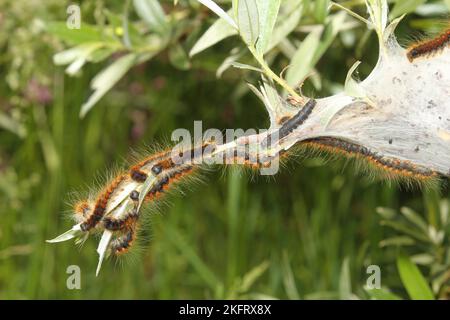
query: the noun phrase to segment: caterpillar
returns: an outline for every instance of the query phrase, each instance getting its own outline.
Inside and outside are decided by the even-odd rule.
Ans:
[[[80,226],[81,230],[85,232],[89,231],[95,227],[100,222],[103,217],[106,210],[106,207],[111,196],[117,188],[118,188],[122,181],[124,181],[126,176],[123,174],[119,174],[100,194],[97,198],[95,205],[92,211],[87,215],[86,219],[82,222]]]
[[[130,168],[129,172],[131,179],[132,179],[137,182],[144,182],[147,178],[147,173],[145,173],[142,169],[149,166],[152,168],[154,163],[156,163],[170,156],[171,153],[169,149],[164,151],[156,154],[146,158]]]
[[[412,62],[416,59],[420,57],[428,57],[433,55],[441,51],[450,45],[450,28],[440,34],[436,37],[430,40],[418,43],[411,46],[408,50],[406,54],[409,61]]]
[[[274,137],[275,139],[280,140],[284,138],[294,130],[300,126],[308,119],[316,105],[316,101],[314,99],[310,99],[294,116],[288,119],[282,119],[281,126],[277,131],[269,136],[263,140],[262,145],[263,146],[271,145],[274,141]]]
[[[314,99],[310,99],[299,111],[298,113],[291,118],[285,121],[279,129],[278,131],[279,139],[281,139],[285,137],[295,129],[303,124],[308,118],[312,112],[316,104],[316,102]]]
[[[169,169],[160,174],[160,177],[157,182],[146,195],[146,200],[152,200],[156,198],[166,191],[174,182],[178,181],[185,176],[193,172],[194,168],[192,165],[180,165]]]
[[[140,194],[136,189],[130,192],[129,197],[134,203],[133,207],[119,217],[115,217],[108,213],[105,217],[105,212],[110,202],[126,189],[126,184],[133,183],[141,187],[151,174],[156,180],[146,192],[144,202],[154,201],[159,198],[174,185],[197,170],[201,166],[197,162],[200,156],[209,157],[216,149],[216,145],[212,142],[208,142],[199,146],[195,146],[186,150],[177,151],[172,149],[166,150],[146,158],[131,166],[127,171],[119,173],[100,193],[95,202],[81,201],[75,205],[74,211],[79,220],[83,219],[80,227],[82,231],[88,232],[94,228],[98,230],[104,229],[113,232],[114,237],[109,246],[110,252],[115,255],[121,254],[128,251],[136,238],[136,233],[138,228],[139,214],[138,205]],[[253,169],[267,166],[277,157],[260,157],[249,149],[249,141],[243,139],[244,143],[238,146],[231,153],[224,150],[215,154],[227,163],[240,163]],[[211,147],[208,154],[204,154],[207,146]],[[174,155],[179,157],[175,160]]]
[[[133,190],[130,194],[130,198],[135,204],[132,210],[125,216],[121,218],[105,217],[102,219],[104,228],[111,231],[115,231],[122,230],[130,226],[136,222],[139,216],[139,212],[137,209],[139,197],[139,192]]]
[[[329,152],[333,154],[342,154],[347,156],[365,159],[376,168],[380,169],[383,172],[390,178],[406,178],[412,181],[425,182],[429,182],[439,177],[438,173],[430,169],[415,165],[409,161],[390,158],[381,156],[368,148],[345,140],[332,137],[320,137],[306,140],[302,142],[303,145],[312,147],[314,149]]]
[[[217,150],[214,156],[220,156],[227,164],[237,163],[253,169],[270,165],[272,160],[279,159],[285,156],[286,152],[280,152],[272,156],[256,154],[249,139],[245,137],[236,141],[234,149],[222,148],[210,142],[181,151],[173,150],[166,150],[146,158],[131,167],[126,171],[120,173],[100,193],[95,202],[81,201],[75,205],[74,211],[78,219],[82,219],[81,230],[87,232],[96,226],[98,230],[108,230],[113,233],[113,238],[108,247],[111,254],[120,255],[129,251],[136,240],[140,217],[138,203],[141,198],[145,202],[151,202],[157,200],[177,183],[194,172],[202,166],[193,160],[199,160],[199,155],[209,157]],[[301,145],[314,148],[314,150],[326,151],[335,154],[343,154],[350,157],[364,159],[381,171],[386,173],[389,178],[407,178],[412,181],[427,182],[437,177],[437,173],[432,170],[417,166],[411,162],[382,156],[368,148],[346,140],[332,137],[321,137],[306,140],[299,143]],[[134,183],[135,188],[142,191],[142,187],[150,175],[155,179],[149,188],[145,189],[145,196],[135,189],[130,191],[128,195],[134,205],[118,217],[109,214],[105,215],[106,208],[122,191],[127,190],[126,185]],[[311,98],[295,116],[285,121],[280,129],[282,138],[286,136],[305,121],[312,112],[316,102]],[[211,151],[208,155],[203,154],[207,146],[212,146]],[[174,159],[175,154],[180,159]]]
[[[127,232],[119,237],[118,237],[111,242],[110,247],[111,253],[117,256],[125,253],[128,252],[132,245],[136,237],[136,225],[132,225],[127,231]]]

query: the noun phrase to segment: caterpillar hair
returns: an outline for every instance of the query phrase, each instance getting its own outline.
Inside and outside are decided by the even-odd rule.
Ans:
[[[155,163],[159,162],[164,159],[167,159],[171,154],[171,150],[166,150],[164,151],[156,154],[146,158],[141,161],[135,165],[131,167],[129,172],[130,176],[134,181],[142,183],[143,182],[147,179],[147,173],[144,171],[149,171],[144,169],[149,167],[152,168]]]
[[[111,242],[110,247],[111,253],[114,255],[120,255],[126,253],[131,247],[136,237],[136,227],[137,226],[133,225],[126,231],[126,233],[118,237]]]
[[[85,217],[86,213],[87,215],[91,209],[91,205],[87,200],[84,200],[77,202],[74,207],[74,212],[79,215],[83,217]]]
[[[111,196],[121,183],[123,181],[124,181],[126,176],[123,174],[119,174],[100,194],[97,198],[95,205],[93,209],[87,216],[85,220],[81,223],[80,227],[82,231],[88,231],[95,227],[99,223],[103,217],[106,211],[106,207]]]
[[[106,217],[102,219],[105,229],[112,231],[122,230],[131,226],[139,217],[139,211],[137,210],[139,197],[139,192],[133,190],[130,194],[130,198],[134,203],[134,207],[124,216],[120,218]]]
[[[134,207],[128,214],[121,218],[105,217],[102,219],[103,223],[105,229],[112,231],[116,231],[121,230],[128,228],[133,224],[135,223],[139,216],[139,213]]]
[[[184,177],[194,171],[194,166],[190,165],[179,165],[175,167],[165,171],[158,176],[158,181],[149,191],[146,196],[146,201],[152,200],[158,197],[163,193],[169,189],[174,182],[180,181]]]
[[[332,137],[322,137],[306,140],[301,143],[319,150],[329,152],[333,154],[341,154],[366,160],[375,167],[379,169],[386,174],[388,178],[405,178],[420,183],[429,182],[439,177],[439,176],[435,171],[415,165],[408,161],[381,156],[367,148],[345,140]]]
[[[436,37],[430,40],[420,42],[411,46],[408,50],[406,55],[409,61],[412,62],[416,59],[422,57],[429,57],[440,52],[450,45],[450,28],[440,34]]]

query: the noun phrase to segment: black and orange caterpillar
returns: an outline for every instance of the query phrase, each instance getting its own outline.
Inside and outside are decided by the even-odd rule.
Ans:
[[[116,193],[121,191],[127,183],[134,183],[141,187],[151,174],[156,180],[144,195],[145,202],[151,202],[157,200],[175,185],[198,170],[202,164],[197,157],[204,156],[204,152],[209,146],[209,153],[215,152],[218,147],[212,142],[208,142],[178,153],[179,159],[187,159],[187,161],[173,161],[174,149],[168,149],[145,158],[132,166],[127,170],[119,173],[100,193],[94,202],[82,201],[77,203],[74,208],[77,218],[81,223],[81,230],[87,232],[91,230],[108,230],[114,233],[115,237],[109,244],[109,249],[113,255],[118,255],[128,252],[136,238],[140,216],[138,206],[140,195],[137,190],[132,190],[128,196],[134,204],[123,217],[117,218],[105,215],[108,205]],[[377,170],[384,173],[387,179],[396,180],[400,179],[426,184],[439,178],[439,174],[432,170],[418,166],[408,161],[382,156],[368,148],[346,140],[333,137],[319,137],[298,142],[297,146],[304,149],[311,148],[316,151],[324,151],[333,155],[340,154],[347,157],[361,159],[368,163]],[[243,152],[235,151],[221,154],[225,163],[240,164],[254,169],[268,166],[274,160],[278,160],[286,156],[286,152],[281,152],[271,157],[261,157],[252,153],[246,141],[243,146]],[[287,137],[294,130],[307,121],[317,103],[311,98],[297,114],[283,122],[275,137],[280,140]],[[266,140],[261,144],[267,144]]]
[[[440,52],[446,48],[450,46],[450,28],[440,34],[435,38],[417,43],[410,46],[406,54],[409,61],[412,62],[416,59],[422,57],[430,57]]]

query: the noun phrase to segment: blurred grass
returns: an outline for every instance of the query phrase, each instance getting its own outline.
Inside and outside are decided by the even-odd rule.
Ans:
[[[263,108],[253,95],[237,95],[236,82],[242,76],[238,71],[228,72],[223,79],[216,79],[214,73],[224,49],[220,46],[198,57],[194,64],[201,60],[202,70],[177,71],[166,63],[165,57],[136,68],[81,121],[78,116],[79,108],[89,94],[89,81],[98,70],[98,66],[89,66],[80,78],[69,78],[51,64],[52,50],[47,49],[46,64],[41,66],[52,81],[52,102],[46,106],[32,101],[22,109],[27,133],[25,139],[5,130],[0,130],[0,219],[0,299],[88,298],[137,299],[254,298],[344,298],[354,294],[361,298],[368,297],[363,288],[367,278],[366,267],[371,264],[381,265],[382,284],[405,296],[395,264],[396,248],[379,248],[378,243],[387,235],[374,211],[380,206],[394,208],[409,206],[420,212],[428,212],[432,222],[441,197],[449,196],[446,188],[441,195],[432,192],[406,191],[397,187],[369,181],[355,174],[343,161],[327,163],[315,158],[299,162],[293,161],[273,179],[252,178],[237,171],[219,169],[207,175],[206,183],[188,188],[186,196],[172,196],[162,215],[154,215],[148,232],[150,240],[133,263],[107,261],[97,279],[94,274],[97,260],[95,239],[91,238],[80,251],[70,242],[54,245],[46,244],[45,240],[61,233],[70,227],[70,221],[64,218],[64,212],[70,209],[70,193],[87,190],[98,177],[128,157],[130,150],[166,140],[173,129],[183,127],[192,130],[193,121],[202,119],[204,128],[265,128],[267,121]],[[331,90],[333,82],[342,82],[348,68],[355,60],[353,48],[346,48],[339,38],[318,65],[324,82],[324,94]],[[82,272],[82,290],[68,290],[66,268],[71,264],[80,265]],[[363,52],[366,59],[361,72],[367,74],[376,57],[376,41],[367,41]],[[1,85],[2,103],[18,95]],[[315,19],[320,22],[327,13],[320,11]],[[135,86],[140,94],[130,93]],[[1,64],[2,74],[8,66]]]

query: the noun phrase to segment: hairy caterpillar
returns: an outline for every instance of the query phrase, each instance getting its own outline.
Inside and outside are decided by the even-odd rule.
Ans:
[[[157,200],[174,185],[200,168],[202,164],[201,158],[215,156],[222,159],[226,164],[240,164],[253,169],[268,166],[273,160],[283,158],[287,153],[282,149],[271,155],[255,153],[254,144],[248,136],[237,139],[233,149],[224,149],[222,145],[217,145],[213,142],[209,142],[183,150],[169,149],[145,158],[125,171],[118,174],[100,193],[95,202],[81,201],[76,204],[74,210],[76,216],[83,216],[81,230],[87,232],[93,229],[98,231],[107,230],[113,233],[114,237],[108,246],[110,254],[119,255],[128,251],[136,240],[139,223],[139,200],[142,196],[145,202],[151,202]],[[386,174],[389,179],[403,178],[426,183],[438,177],[437,173],[431,170],[417,166],[407,161],[385,157],[365,147],[346,140],[330,137],[322,137],[300,141],[300,145],[309,146],[316,150],[325,151],[335,154],[341,154],[366,160],[372,165]],[[316,104],[316,100],[310,99],[298,113],[284,122],[278,131],[281,132],[278,136],[274,135],[265,138],[276,137],[278,141],[289,136],[293,131],[304,123],[312,112]],[[106,208],[119,197],[123,190],[129,190],[127,196],[134,205],[118,217],[108,214],[104,215]],[[150,177],[154,179],[153,184],[143,192],[142,187]],[[210,147],[209,153],[205,154],[206,147]],[[126,187],[130,185],[134,185],[133,190]]]
[[[138,226],[134,225],[129,228],[125,234],[118,237],[111,242],[110,247],[111,252],[115,255],[119,255],[127,252],[131,247],[136,237],[136,229],[137,227]]]
[[[309,99],[307,103],[293,116],[290,118],[282,119],[281,126],[277,131],[266,138],[262,143],[264,147],[274,142],[274,140],[278,141],[284,138],[288,135],[294,130],[302,125],[308,118],[311,114],[313,110],[316,105],[316,101],[313,99]]]
[[[346,82],[345,90],[323,99],[309,100],[300,111],[291,107],[308,101],[306,97],[296,95],[283,99],[273,85],[272,80],[264,78],[260,89],[252,88],[266,107],[271,121],[272,134],[255,134],[256,141],[246,142],[240,138],[222,145],[206,144],[188,149],[185,153],[190,156],[188,160],[175,161],[173,150],[167,150],[145,158],[121,173],[107,185],[94,201],[80,201],[74,208],[76,220],[79,224],[50,242],[65,241],[81,234],[87,236],[91,232],[104,231],[97,251],[100,256],[100,264],[107,249],[117,255],[128,251],[136,240],[137,232],[141,219],[139,210],[142,203],[155,201],[175,184],[189,176],[201,166],[201,158],[196,155],[209,145],[214,147],[211,154],[220,158],[227,164],[233,163],[253,168],[262,168],[289,152],[292,146],[302,146],[311,147],[313,151],[323,151],[359,160],[388,180],[404,180],[408,183],[430,184],[442,175],[450,176],[450,137],[450,121],[448,91],[450,79],[448,73],[449,51],[444,49],[449,45],[449,29],[434,39],[413,45],[408,51],[399,46],[393,33],[398,20],[388,26],[387,10],[382,10],[380,4],[386,1],[366,1],[370,13],[370,24],[376,29],[380,42],[379,62],[369,76],[361,82]],[[444,50],[442,56],[425,64],[409,64],[420,57],[430,57]],[[384,145],[385,136],[401,138],[402,144],[398,146]],[[264,147],[267,152],[261,156],[255,152],[255,148]],[[420,152],[416,151],[417,144],[425,149]],[[244,147],[243,152],[238,152],[234,147]]]
[[[140,216],[139,211],[139,200],[142,195],[145,202],[155,201],[159,198],[174,185],[196,171],[202,164],[201,157],[210,157],[217,147],[213,142],[208,142],[199,146],[195,146],[185,150],[168,149],[145,158],[126,170],[119,173],[98,195],[95,202],[91,203],[86,200],[75,203],[74,212],[77,221],[81,221],[80,226],[81,231],[86,232],[107,230],[113,233],[114,237],[109,244],[110,254],[117,255],[127,252],[131,247],[136,238]],[[216,157],[222,159],[225,163],[242,164],[253,169],[267,166],[274,158],[262,157],[249,148],[249,141],[243,139],[244,143],[231,152],[225,150],[216,153]],[[108,207],[114,212],[113,204],[124,191],[129,190],[129,186],[134,186],[128,195],[133,205],[118,217],[106,212]],[[142,194],[136,190],[143,186],[150,176],[155,180],[151,187]],[[205,147],[210,147],[207,153]]]
[[[84,221],[82,222],[80,227],[82,231],[88,231],[95,227],[100,221],[102,219],[106,209],[107,204],[111,196],[114,192],[119,186],[121,182],[125,179],[125,175],[120,174],[105,188],[103,192],[101,192],[97,199],[94,207],[92,211],[88,215]]]
[[[301,144],[303,145],[311,147],[316,150],[328,152],[332,154],[340,154],[347,156],[359,158],[368,161],[371,165],[385,174],[386,178],[393,179],[399,178],[420,183],[426,183],[430,184],[440,176],[437,172],[429,169],[417,166],[408,161],[390,158],[382,156],[367,148],[342,139],[331,137],[323,137],[306,140]]]
[[[420,57],[429,57],[443,50],[450,45],[450,28],[440,34],[436,37],[430,40],[420,42],[411,46],[408,50],[406,55],[410,62],[412,62],[416,59]]]
[[[298,113],[291,118],[285,121],[282,125],[279,130],[279,139],[281,139],[285,137],[290,133],[296,128],[302,125],[308,118],[312,112],[316,104],[316,102],[314,99],[310,99],[299,111]]]

